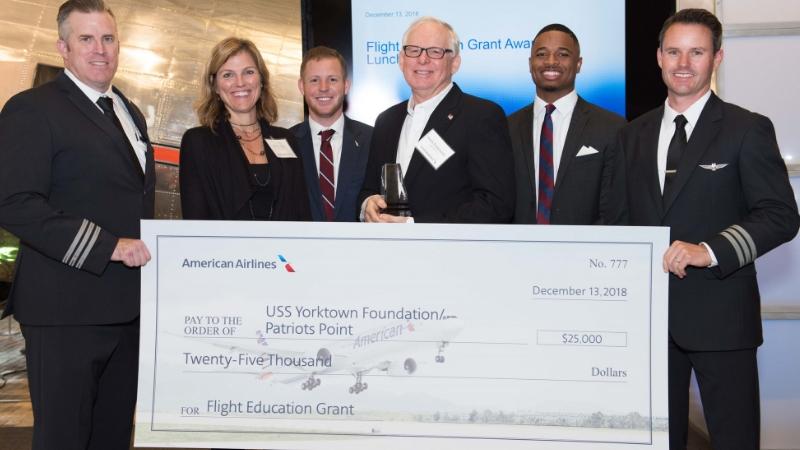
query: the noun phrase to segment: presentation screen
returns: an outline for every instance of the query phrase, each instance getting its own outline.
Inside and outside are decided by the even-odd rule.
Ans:
[[[451,24],[459,36],[462,59],[461,66],[453,79],[467,93],[495,101],[509,114],[531,102],[536,94],[528,64],[533,36],[544,26],[551,23],[560,23],[572,29],[579,39],[583,63],[576,81],[576,90],[586,100],[625,116],[625,0],[564,0],[557,2],[541,0],[463,0],[456,2],[441,0],[407,0],[397,1],[351,0],[352,9],[353,81],[349,96],[348,116],[372,125],[377,115],[390,106],[408,98],[411,94],[397,63],[402,44],[402,35],[410,23],[424,16],[433,16]]]

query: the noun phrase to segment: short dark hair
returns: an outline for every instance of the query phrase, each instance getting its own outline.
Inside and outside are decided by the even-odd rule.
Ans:
[[[65,28],[65,24],[67,19],[71,13],[76,11],[84,13],[99,12],[107,12],[113,19],[115,17],[111,9],[106,6],[103,0],[69,0],[60,5],[57,15],[58,34],[60,39],[64,40],[68,37]]]
[[[713,51],[715,55],[721,48],[722,42],[722,25],[716,16],[706,9],[692,8],[688,8],[677,12],[665,21],[659,34],[659,48],[663,48],[663,40],[666,32],[673,24],[696,24],[704,26],[710,30],[712,38]]]
[[[345,60],[341,53],[335,49],[325,46],[317,46],[308,50],[303,56],[300,69],[300,76],[303,77],[307,64],[311,60],[317,61],[329,58],[338,60],[342,68],[345,81],[348,77],[347,65]]]
[[[580,46],[578,38],[572,30],[566,26],[562,24],[557,23],[553,23],[543,27],[534,37],[532,44],[541,34],[552,31],[557,31],[565,33],[570,36],[573,40],[579,53],[580,53]]]

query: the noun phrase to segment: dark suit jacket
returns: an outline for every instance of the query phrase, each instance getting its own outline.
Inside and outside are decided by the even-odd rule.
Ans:
[[[183,219],[208,220],[234,220],[237,214],[247,203],[253,193],[251,185],[247,159],[229,123],[223,120],[216,128],[214,133],[209,127],[198,127],[187,130],[182,138],[180,154],[180,183],[182,214]],[[272,220],[306,221],[311,219],[301,159],[294,137],[288,130],[270,125],[261,120],[262,135],[266,138],[287,139],[298,158],[281,158],[270,156],[270,164],[280,164],[280,178],[272,178],[277,187],[272,213]]]
[[[779,245],[792,239],[800,226],[796,203],[784,163],[780,155],[773,127],[767,118],[722,101],[712,93],[694,129],[679,165],[671,194],[662,200],[657,169],[657,149],[663,106],[636,119],[620,132],[618,144],[623,154],[630,225],[670,226],[671,239],[694,243],[707,242],[720,264],[714,268],[689,268],[684,280],[670,274],[669,293],[669,331],[675,342],[684,349],[707,351],[754,348],[762,343],[760,304],[754,259]]]
[[[345,117],[342,150],[338,172],[336,176],[336,192],[334,210],[335,220],[340,222],[357,221],[361,205],[356,205],[356,200],[362,186],[372,137],[372,127],[349,118]],[[290,128],[297,138],[299,149],[302,156],[310,203],[312,219],[316,221],[326,221],[319,183],[319,177],[308,119]]]
[[[416,222],[488,223],[508,223],[512,219],[514,200],[513,161],[507,122],[501,108],[492,102],[463,93],[456,84],[432,113],[422,135],[434,128],[455,153],[436,170],[415,150],[404,178],[412,214]],[[368,196],[380,193],[380,169],[384,163],[395,162],[402,127],[407,114],[407,100],[382,112],[376,120],[364,185],[358,199],[359,207]]]
[[[0,117],[0,225],[21,239],[17,270],[5,315],[11,313],[25,325],[65,325],[127,323],[139,316],[140,286],[139,270],[109,261],[119,237],[139,238],[141,218],[153,218],[155,178],[152,148],[148,145],[144,178],[138,161],[134,162],[124,136],[63,72],[54,81],[16,95],[7,102]],[[117,92],[123,100],[141,135],[147,139],[146,123],[140,111]]]
[[[551,224],[583,225],[617,223],[620,211],[609,211],[607,199],[612,181],[615,154],[613,143],[617,133],[626,122],[622,117],[587,102],[579,97],[571,118],[559,165],[551,210]],[[514,223],[530,224],[536,223],[537,207],[536,187],[538,182],[533,153],[533,103],[513,113],[508,119],[514,155],[516,182],[516,199]],[[579,157],[575,157],[583,146],[592,147],[599,153]]]

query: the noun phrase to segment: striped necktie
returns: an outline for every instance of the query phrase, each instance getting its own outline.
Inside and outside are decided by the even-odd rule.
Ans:
[[[319,179],[324,211],[327,221],[333,221],[335,216],[334,212],[335,198],[335,181],[333,157],[333,152],[331,142],[332,136],[336,131],[329,129],[320,132],[321,140],[321,145],[319,161]]]
[[[550,224],[551,208],[554,190],[554,182],[555,178],[554,173],[553,150],[553,132],[552,113],[556,108],[552,103],[546,106],[546,113],[542,125],[540,137],[540,148],[538,178],[537,224]]]

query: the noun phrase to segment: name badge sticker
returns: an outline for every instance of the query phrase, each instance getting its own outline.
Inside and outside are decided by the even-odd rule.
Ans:
[[[297,158],[296,154],[291,147],[286,139],[273,139],[265,138],[264,141],[278,158]]]
[[[433,128],[418,142],[416,148],[434,169],[438,170],[439,167],[451,157],[455,153],[452,149]]]

